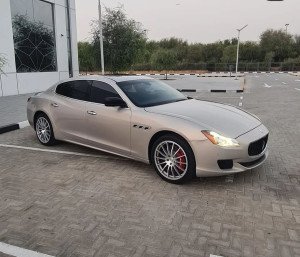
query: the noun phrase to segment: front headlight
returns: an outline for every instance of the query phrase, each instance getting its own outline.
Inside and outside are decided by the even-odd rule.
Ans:
[[[239,146],[239,145],[238,141],[232,138],[226,137],[219,134],[213,131],[209,131],[207,130],[201,132],[214,144],[223,147],[234,147]]]

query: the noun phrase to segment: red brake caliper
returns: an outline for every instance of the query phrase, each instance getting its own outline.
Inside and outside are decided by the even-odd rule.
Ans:
[[[185,165],[184,162],[185,164],[185,159],[183,151],[181,149],[177,152],[176,156],[179,157],[180,157],[179,160],[179,167],[184,170],[185,169]],[[181,172],[183,171],[181,170],[180,170]]]

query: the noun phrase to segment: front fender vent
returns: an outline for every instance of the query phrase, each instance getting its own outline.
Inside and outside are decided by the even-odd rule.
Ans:
[[[150,130],[151,128],[151,127],[143,125],[134,124],[133,127],[133,128],[145,130]]]

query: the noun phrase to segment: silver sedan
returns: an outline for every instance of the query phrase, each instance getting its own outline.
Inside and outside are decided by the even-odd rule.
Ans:
[[[130,158],[147,163],[151,163],[160,177],[171,183],[181,183],[196,177],[225,175],[240,172],[254,168],[262,164],[268,156],[267,142],[269,131],[256,116],[234,106],[188,98],[176,90],[160,81],[146,77],[126,76],[86,76],[66,80],[56,84],[44,92],[36,94],[28,99],[27,111],[28,121],[35,130],[38,140],[44,145],[52,146],[59,140],[73,143]]]

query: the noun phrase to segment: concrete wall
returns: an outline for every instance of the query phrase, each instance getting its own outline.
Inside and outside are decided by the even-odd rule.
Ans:
[[[0,96],[12,95],[43,91],[45,90],[58,81],[69,77],[66,27],[66,23],[65,0],[48,0],[46,1],[54,4],[54,17],[56,42],[57,64],[57,72],[44,72],[22,73],[16,73],[16,69],[14,49],[12,25],[11,19],[10,0],[0,0],[0,53],[4,54],[9,63],[3,68],[2,68],[5,74],[0,74]],[[79,75],[78,57],[76,23],[75,4],[75,0],[70,0],[71,40],[72,38],[71,47],[72,49],[73,71],[74,77]]]

